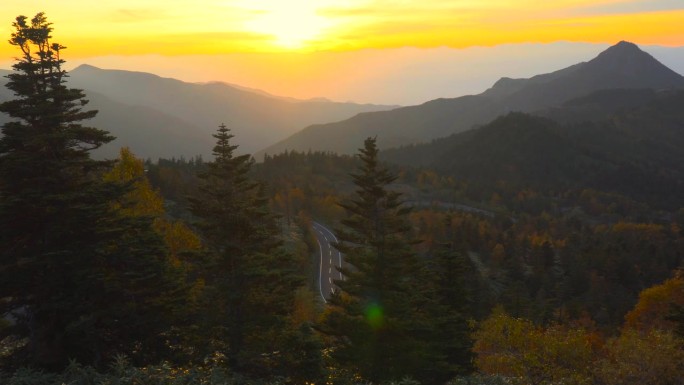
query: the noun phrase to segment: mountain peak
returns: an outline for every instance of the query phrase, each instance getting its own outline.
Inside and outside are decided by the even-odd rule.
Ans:
[[[615,76],[620,76],[631,79],[635,84],[629,86],[641,85],[650,88],[670,88],[675,85],[681,86],[683,82],[682,77],[661,63],[649,54],[640,49],[637,45],[626,41],[622,41],[617,44],[608,48],[588,63],[587,70],[600,74]]]
[[[620,49],[629,49],[641,51],[638,46],[634,43],[628,41],[622,40],[613,46],[609,48]]]
[[[621,68],[625,66],[635,65],[637,64],[641,66],[646,65],[661,65],[657,60],[650,55],[639,48],[636,44],[625,41],[621,41],[600,53],[592,62],[613,68]]]
[[[626,41],[620,41],[620,42],[610,47],[601,53],[600,53],[598,57],[607,56],[614,56],[622,58],[626,58],[642,56],[650,56],[639,48],[636,44]]]
[[[72,70],[72,72],[75,71],[87,71],[100,70],[102,69],[89,64],[81,64]]]

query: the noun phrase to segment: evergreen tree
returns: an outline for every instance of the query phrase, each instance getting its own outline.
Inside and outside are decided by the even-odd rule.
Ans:
[[[206,309],[203,329],[207,331],[209,343],[205,347],[206,354],[216,351],[226,354],[230,367],[239,372],[262,377],[286,373],[288,367],[282,361],[280,353],[285,349],[284,342],[288,337],[289,317],[294,305],[294,294],[297,288],[303,285],[304,279],[296,270],[297,264],[293,256],[282,249],[277,219],[269,210],[262,185],[251,180],[248,175],[251,165],[250,155],[233,155],[237,147],[229,142],[233,136],[225,125],[221,125],[214,137],[218,139],[213,151],[216,160],[207,164],[207,170],[199,176],[201,181],[197,195],[190,199],[192,214],[199,219],[197,226],[210,252],[206,272]]]
[[[145,363],[156,357],[163,345],[163,334],[168,328],[166,316],[175,297],[174,281],[169,278],[169,266],[164,263],[162,241],[152,230],[150,220],[144,217],[122,217],[114,208],[113,202],[121,200],[129,186],[102,181],[101,173],[110,163],[90,159],[89,152],[114,139],[106,131],[80,125],[80,121],[94,117],[97,111],[82,111],[87,102],[81,90],[67,88],[60,53],[65,47],[50,42],[52,27],[42,12],[30,20],[23,16],[16,17],[10,42],[21,50],[21,58],[13,66],[7,87],[14,92],[16,99],[0,104],[0,110],[14,119],[3,126],[0,142],[0,279],[0,314],[14,318],[13,326],[2,331],[6,335],[13,335],[21,341],[13,352],[14,364],[27,364],[54,369],[64,366],[71,357],[87,364],[104,365],[114,354],[125,353]]]
[[[396,178],[378,163],[375,138],[367,138],[359,156],[362,163],[359,173],[351,175],[358,188],[353,198],[342,204],[348,215],[341,221],[345,228],[338,230],[339,243],[335,246],[345,254],[345,267],[341,269],[346,279],[335,281],[340,290],[332,297],[319,329],[333,340],[333,357],[343,368],[359,374],[365,379],[377,383],[409,376],[422,381],[434,382],[435,359],[440,359],[441,353],[433,350],[434,324],[431,318],[436,307],[434,299],[427,296],[430,290],[424,263],[411,248],[412,244],[407,216],[409,209],[402,205],[400,194],[386,189]]]
[[[473,364],[471,331],[468,322],[468,316],[472,313],[469,308],[471,296],[466,285],[466,274],[474,274],[469,269],[469,265],[462,252],[456,250],[451,242],[440,246],[435,255],[434,260],[429,269],[430,275],[434,278],[433,293],[429,296],[434,299],[433,320],[435,325],[433,332],[434,351],[441,354],[435,361],[433,378],[443,383],[458,374],[469,373],[473,368]]]
[[[249,154],[233,155],[238,145],[232,145],[230,141],[234,136],[225,125],[221,125],[214,137],[218,140],[212,152],[216,160],[207,164],[207,170],[199,174],[200,184],[198,195],[191,198],[191,211],[202,220],[197,223],[205,239],[214,247],[229,255],[240,255],[273,250],[280,245],[276,217],[269,211],[267,198],[263,194],[263,185],[250,179],[251,156]],[[230,263],[239,263],[237,258]]]

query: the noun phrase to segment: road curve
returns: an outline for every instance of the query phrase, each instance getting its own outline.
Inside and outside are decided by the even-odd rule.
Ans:
[[[344,278],[337,268],[342,265],[343,255],[331,245],[333,242],[337,242],[337,238],[328,228],[321,224],[314,221],[312,224],[313,233],[317,241],[319,257],[319,273],[318,277],[319,289],[319,293],[324,302],[327,302],[335,288],[334,280]]]

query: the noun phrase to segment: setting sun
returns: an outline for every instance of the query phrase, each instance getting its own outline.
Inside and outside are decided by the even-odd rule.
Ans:
[[[307,41],[319,37],[324,30],[332,24],[330,20],[316,13],[318,3],[305,0],[284,1],[272,0],[270,1],[245,1],[244,7],[254,12],[254,18],[245,21],[244,26],[246,30],[253,32],[272,36],[274,39],[273,43],[277,46],[288,49],[297,49],[304,48]]]
[[[190,3],[180,0],[153,0],[142,2],[133,0],[103,1],[94,8],[88,0],[66,0],[58,2],[25,0],[3,2],[2,13],[9,18],[0,25],[0,33],[8,34],[13,16],[44,11],[55,25],[60,25],[59,40],[69,47],[71,56],[86,57],[109,55],[203,55],[260,52],[280,52],[349,51],[406,47],[434,48],[439,47],[459,48],[524,43],[546,43],[561,41],[610,44],[623,38],[637,43],[673,46],[684,45],[684,34],[681,29],[684,13],[681,4],[672,0],[637,1],[627,0],[568,0],[546,3],[527,0],[502,0],[483,2],[468,0],[436,0],[391,2],[379,0],[288,0],[206,0]],[[0,60],[10,60],[12,48],[3,44],[0,48]]]

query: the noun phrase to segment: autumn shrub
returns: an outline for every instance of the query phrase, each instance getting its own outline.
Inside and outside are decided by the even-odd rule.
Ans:
[[[604,356],[596,364],[594,372],[597,383],[605,385],[634,385],[638,384],[661,385],[679,385],[684,384],[684,343],[669,331],[654,329],[647,332],[641,332],[631,329],[625,329],[619,338],[609,341],[605,348]]]
[[[519,380],[526,384],[591,384],[591,368],[594,354],[589,333],[581,329],[574,329],[558,326],[546,328],[538,327],[528,320],[511,317],[501,312],[495,312],[491,317],[484,321],[475,335],[476,340],[474,350],[477,355],[476,364],[480,372],[485,375],[497,375]]]
[[[663,282],[663,283],[644,290],[640,293],[638,302],[634,308],[625,317],[625,328],[646,331],[654,328],[664,330],[671,330],[675,329],[675,323],[669,318],[675,306],[684,306],[684,277],[680,276],[676,276]]]

